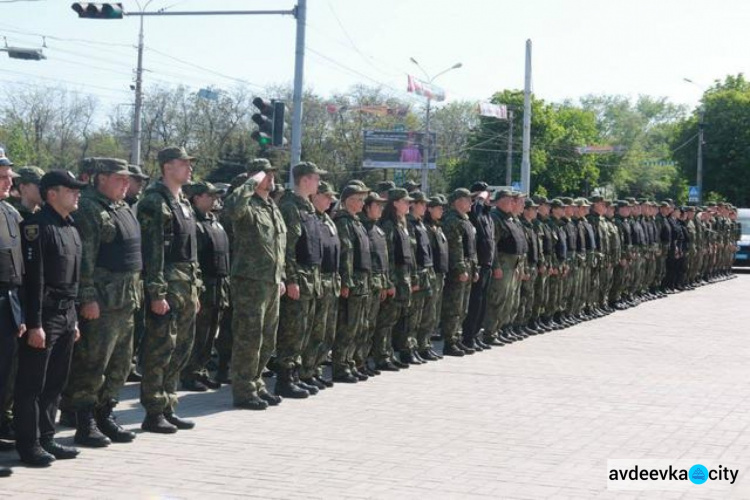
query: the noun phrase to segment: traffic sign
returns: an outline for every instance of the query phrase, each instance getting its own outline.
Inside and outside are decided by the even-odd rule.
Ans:
[[[517,181],[514,181],[511,186],[514,191],[521,191],[521,183]]]

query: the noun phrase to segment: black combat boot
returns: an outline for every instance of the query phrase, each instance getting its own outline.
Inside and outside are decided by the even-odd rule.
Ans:
[[[34,467],[46,467],[56,460],[55,456],[44,450],[39,443],[34,443],[31,445],[21,445],[17,443],[17,451],[21,461],[25,464]]]
[[[89,409],[76,412],[77,424],[74,439],[75,443],[86,447],[99,448],[109,446],[112,442],[98,427],[92,411],[93,410]]]
[[[168,410],[164,412],[164,416],[165,420],[176,427],[180,430],[189,430],[195,428],[195,422],[180,417],[172,411]]]
[[[112,442],[121,443],[126,443],[131,442],[135,439],[136,435],[134,432],[127,430],[120,426],[113,414],[114,404],[111,403],[95,410],[95,417],[97,425],[100,431],[109,438]]]
[[[277,371],[278,375],[275,390],[276,395],[292,399],[303,399],[309,397],[309,392],[298,386],[293,381],[292,370],[288,368],[282,368]]]
[[[176,426],[167,421],[163,414],[164,413],[148,413],[141,425],[142,430],[153,433],[168,434],[176,433],[178,429]]]
[[[40,438],[40,446],[48,453],[52,455],[57,459],[63,460],[76,458],[80,452],[76,447],[65,446],[58,443],[51,437],[44,438]]]

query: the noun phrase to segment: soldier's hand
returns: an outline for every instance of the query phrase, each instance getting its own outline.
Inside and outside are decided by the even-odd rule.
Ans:
[[[285,283],[281,282],[280,284],[279,282],[279,296],[281,297],[285,295],[286,291],[286,287]]]
[[[627,265],[627,261],[625,259],[621,259],[620,261],[620,265],[621,267],[625,267]]]
[[[396,292],[395,288],[391,288],[387,290],[387,294],[390,298],[391,297],[395,296],[395,292]]]
[[[350,291],[348,287],[342,287],[341,289],[340,296],[343,298],[348,298],[349,296]]]
[[[165,298],[160,300],[155,300],[151,301],[151,310],[153,313],[161,316],[169,312],[170,308],[169,304]]]
[[[388,294],[388,290],[382,289],[380,292],[379,298],[380,302],[382,302],[387,298]]]
[[[18,326],[17,337],[21,337],[26,333],[27,329],[26,324],[24,323]]]
[[[87,320],[94,320],[100,318],[100,311],[99,307],[98,302],[94,301],[92,302],[88,302],[82,305],[80,311],[80,316]]]
[[[290,299],[294,300],[298,300],[300,297],[300,292],[299,285],[295,284],[291,284],[287,286],[287,295]]]
[[[202,307],[201,303],[199,299],[196,299],[196,314],[200,312]]]
[[[74,342],[78,342],[81,337],[81,334],[77,324],[76,322],[74,333]]]
[[[546,266],[540,266],[538,272],[543,275],[547,272],[547,270]]]
[[[474,283],[478,282],[479,278],[479,273],[474,273],[472,282]]]
[[[493,278],[499,280],[503,278],[503,270],[499,268],[493,271]]]
[[[411,291],[414,292],[416,292],[420,290],[420,286],[418,285],[414,285],[411,287]]]
[[[37,328],[32,328],[27,331],[27,342],[29,346],[34,348],[41,349],[45,348],[46,342],[46,335],[42,327]]]
[[[468,273],[461,273],[458,278],[460,282],[464,282],[468,281],[469,277]]]

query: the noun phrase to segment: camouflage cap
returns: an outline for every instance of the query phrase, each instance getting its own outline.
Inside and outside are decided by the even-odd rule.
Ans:
[[[448,203],[448,198],[443,194],[438,194],[434,196],[442,201],[443,205],[447,205]]]
[[[567,206],[573,205],[574,201],[573,198],[569,197],[561,197],[560,200]]]
[[[452,203],[461,198],[467,198],[471,199],[472,196],[470,191],[465,188],[456,188],[450,195],[448,199],[449,202]]]
[[[196,159],[196,158],[187,154],[185,148],[181,147],[173,146],[169,146],[159,151],[157,155],[157,159],[160,166],[162,166],[168,162],[174,160],[184,160],[191,161]]]
[[[617,200],[615,203],[618,209],[619,208],[630,207],[632,206],[630,202],[629,201],[625,199],[626,200]]]
[[[674,200],[670,198],[667,198],[662,201],[669,203],[671,205],[675,204],[674,203]]]
[[[381,197],[377,192],[373,191],[371,191],[365,199],[365,204],[378,203],[379,203],[383,204],[387,202],[387,199]]]
[[[348,180],[347,185],[355,185],[360,187],[369,189],[363,181],[359,179],[353,179],[349,181]]]
[[[292,166],[292,174],[295,179],[308,175],[312,175],[315,174],[320,175],[324,175],[328,173],[328,172],[317,167],[313,162],[305,161]]]
[[[440,196],[433,196],[428,199],[427,206],[430,208],[437,207],[441,207],[445,205],[444,201],[443,200]]]
[[[578,207],[589,207],[590,205],[587,200],[588,199],[580,197],[582,198],[576,198],[574,201],[574,205]]]
[[[395,183],[392,181],[382,181],[377,183],[375,187],[375,191],[379,193],[385,192],[396,187]]]
[[[633,197],[626,197],[625,200],[629,202],[631,205],[632,206],[638,204],[637,200]]]
[[[414,191],[409,194],[414,202],[428,202],[428,198],[423,191]]]
[[[403,183],[402,188],[406,189],[408,191],[412,191],[421,188],[421,184],[415,182],[411,180],[407,180],[407,181]]]
[[[253,174],[259,172],[274,172],[279,170],[271,164],[270,161],[264,158],[257,158],[250,161],[246,167],[246,172],[249,174]]]
[[[514,196],[513,191],[506,189],[501,189],[496,191],[495,191],[492,198],[492,201],[497,201],[503,198],[508,197],[512,197]]]
[[[696,210],[695,206],[688,205],[683,208],[683,211],[694,211]]]
[[[565,208],[565,203],[561,200],[562,199],[556,198],[552,200],[551,199],[550,204],[551,208]]]
[[[129,167],[128,168],[131,173],[131,177],[143,180],[149,180],[150,178],[149,176],[144,173],[141,167],[142,166],[132,164],[127,166]]]
[[[489,186],[486,182],[482,181],[478,181],[474,183],[473,183],[469,190],[470,192],[475,193],[481,192],[483,191],[487,191]]]
[[[524,209],[537,208],[540,206],[531,199],[526,199],[524,202]]]
[[[328,182],[322,181],[319,184],[317,192],[319,194],[326,195],[332,197],[336,197],[338,194]]]
[[[362,194],[366,195],[370,193],[370,189],[364,186],[357,184],[349,184],[343,188],[341,194],[341,200],[344,201],[349,197],[353,195]]]
[[[589,198],[589,202],[590,200],[591,204],[603,202],[606,202],[606,200],[603,196],[599,195],[594,195],[590,197]]]
[[[709,207],[715,207],[717,206],[716,202],[708,202],[706,205]]]
[[[9,158],[2,156],[4,157],[0,157],[0,167],[11,167],[14,165]]]
[[[94,173],[99,174],[112,174],[125,175],[129,176],[132,175],[127,162],[124,160],[113,158],[95,158],[94,161],[95,164],[94,169]]]
[[[671,207],[670,203],[666,201],[663,201],[659,203],[659,207],[664,208],[669,208]]]
[[[16,170],[17,178],[16,182],[19,184],[34,184],[39,185],[42,177],[45,173],[42,169],[36,166],[25,166],[20,168]]]
[[[413,200],[406,189],[402,188],[393,188],[388,191],[388,201],[397,201],[402,200],[411,201]]]
[[[538,195],[539,196],[534,196],[533,195],[532,200],[539,205],[548,204],[550,203],[550,201],[547,197]]]
[[[206,181],[199,181],[193,183],[187,184],[183,186],[183,190],[188,197],[198,196],[203,194],[218,195],[223,192],[212,184]]]

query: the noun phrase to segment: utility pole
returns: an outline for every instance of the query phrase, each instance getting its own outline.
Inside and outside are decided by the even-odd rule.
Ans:
[[[302,108],[303,83],[304,67],[305,37],[306,15],[306,8],[307,0],[298,0],[294,13],[297,22],[296,31],[295,64],[293,98],[293,109],[291,139],[291,161],[289,173],[289,186],[293,187],[294,181],[291,167],[299,163],[301,159]]]
[[[141,117],[143,100],[142,91],[143,55],[144,45],[144,17],[140,16],[140,25],[137,64],[135,86],[135,100],[133,124],[133,133],[131,149],[131,156],[130,160],[131,164],[137,165],[141,165]]]
[[[526,41],[525,85],[524,94],[523,138],[522,156],[521,173],[521,189],[529,194],[531,193],[530,176],[530,142],[531,120],[531,75],[532,69],[531,65],[532,43],[530,39]]]
[[[511,186],[512,182],[512,166],[513,144],[513,121],[514,115],[513,110],[508,110],[508,135],[507,150],[506,169],[505,186]]]
[[[705,125],[704,120],[705,110],[702,106],[699,112],[698,135],[697,164],[697,176],[698,198],[698,205],[702,205],[704,195],[703,190],[703,155],[704,127]]]

